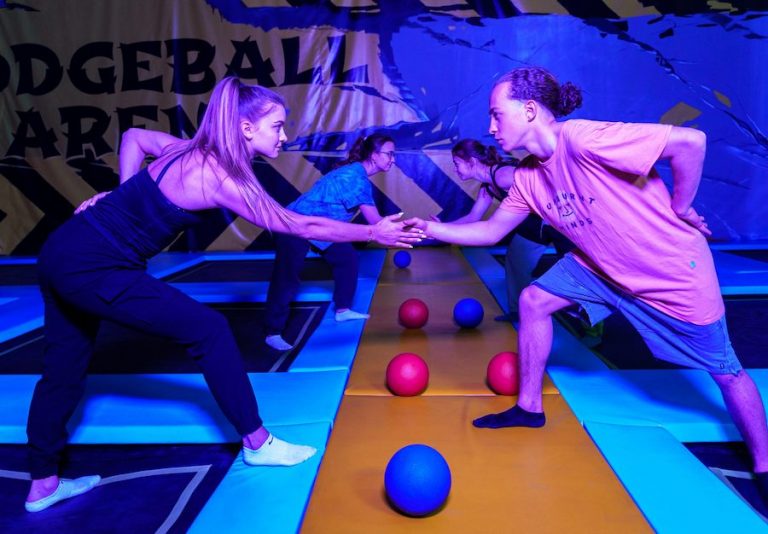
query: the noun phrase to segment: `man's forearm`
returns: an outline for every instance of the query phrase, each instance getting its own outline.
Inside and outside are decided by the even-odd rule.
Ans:
[[[679,145],[670,159],[673,181],[672,208],[678,215],[685,214],[691,206],[695,197],[701,180],[706,149],[706,138],[704,134],[696,130],[691,130],[685,142]]]

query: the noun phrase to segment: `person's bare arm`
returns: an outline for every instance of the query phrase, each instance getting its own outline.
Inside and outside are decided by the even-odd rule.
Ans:
[[[159,156],[168,145],[181,141],[182,140],[164,132],[135,128],[131,128],[124,133],[121,139],[119,158],[120,174],[120,183],[124,182],[137,173],[142,167],[147,156]]]
[[[213,195],[218,206],[229,209],[255,225],[276,232],[295,235],[307,239],[336,242],[348,242],[357,241],[368,242],[375,241],[381,245],[409,248],[423,238],[423,232],[416,228],[406,228],[401,213],[384,217],[375,225],[352,224],[321,217],[303,215],[286,210],[272,200],[275,213],[270,215],[264,215],[253,213],[244,201],[239,191],[231,180],[224,179],[221,186]],[[277,214],[282,212],[283,218]]]
[[[454,244],[476,246],[489,246],[495,244],[525,220],[527,213],[514,213],[498,208],[488,220],[462,224],[450,223],[441,223],[433,221],[427,221],[417,218],[410,218],[405,221],[406,225],[421,229],[427,237]]]
[[[465,224],[480,221],[485,213],[492,204],[492,198],[485,187],[481,187],[478,193],[478,196],[469,213],[455,220],[450,222],[454,224]]]
[[[706,135],[699,130],[682,127],[673,127],[666,145],[659,158],[669,159],[673,180],[672,209],[680,218],[706,235],[711,235],[711,231],[707,227],[703,217],[698,214],[692,206],[693,201],[696,195],[701,179],[706,151]]]
[[[369,224],[375,224],[379,222],[383,217],[378,211],[375,205],[370,205],[364,204],[359,206],[360,211],[363,215],[366,220]]]
[[[123,133],[119,150],[119,181],[123,183],[138,172],[141,168],[147,156],[159,156],[165,147],[181,140],[163,132],[132,128]],[[106,191],[98,193],[82,202],[75,210],[75,214],[79,213],[96,203],[111,192]]]

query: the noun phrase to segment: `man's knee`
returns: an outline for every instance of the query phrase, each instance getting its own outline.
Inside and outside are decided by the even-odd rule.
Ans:
[[[751,382],[751,377],[742,369],[735,373],[710,373],[710,374],[719,387],[727,389]]]
[[[520,313],[529,316],[547,316],[567,305],[567,301],[548,292],[535,285],[530,285],[522,290],[519,301]]]

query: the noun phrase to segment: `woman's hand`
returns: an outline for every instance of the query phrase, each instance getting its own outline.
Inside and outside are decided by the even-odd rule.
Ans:
[[[102,192],[97,194],[81,203],[76,209],[74,213],[77,214],[94,205],[102,198],[109,194],[110,190],[105,192]]]
[[[427,229],[428,222],[418,217],[413,217],[404,221],[405,226],[408,227],[417,229],[425,233]]]
[[[400,220],[404,214],[400,213],[385,217],[376,224],[371,226],[371,239],[382,245],[389,246],[394,246],[406,248],[413,248],[412,243],[419,243],[423,238],[423,232],[420,228],[407,227],[405,222]]]
[[[693,207],[689,207],[687,211],[682,214],[678,214],[678,217],[686,223],[700,231],[704,236],[711,236],[712,232],[708,227],[704,217],[698,214]]]

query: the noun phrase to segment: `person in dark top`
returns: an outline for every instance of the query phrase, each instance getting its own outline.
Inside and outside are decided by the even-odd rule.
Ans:
[[[263,425],[253,391],[227,320],[219,313],[145,273],[147,260],[167,247],[181,231],[199,220],[198,211],[225,207],[254,224],[275,231],[331,241],[376,241],[382,244],[408,247],[419,240],[417,231],[407,231],[394,215],[375,225],[348,224],[319,217],[304,216],[287,211],[266,194],[252,170],[251,159],[257,155],[275,159],[285,139],[285,104],[281,96],[260,86],[250,86],[231,76],[218,82],[195,137],[184,141],[163,133],[132,129],[123,134],[120,153],[120,187],[109,193],[101,193],[81,204],[73,217],[55,231],[46,242],[38,258],[40,284],[45,306],[45,345],[43,373],[34,390],[27,425],[31,486],[24,508],[36,513],[62,500],[86,492],[99,483],[98,475],[66,480],[58,477],[58,464],[67,440],[66,425],[84,393],[86,374],[100,320],[105,319],[146,332],[170,338],[185,346],[190,356],[196,360],[217,403],[242,438],[244,462],[251,465],[292,465],[305,461],[317,451],[311,447],[288,443],[271,435]],[[147,155],[159,156],[148,167],[140,170]]]
[[[481,183],[476,200],[469,213],[451,222],[455,224],[462,224],[480,221],[491,206],[494,200],[501,202],[507,196],[507,192],[514,183],[518,159],[504,159],[494,147],[485,145],[474,139],[466,138],[456,143],[452,149],[452,156],[457,175],[462,181],[475,180]],[[508,314],[497,319],[519,320],[518,301],[522,290],[532,282],[534,270],[550,244],[554,246],[558,256],[561,257],[573,247],[572,243],[535,214],[531,214],[515,230],[509,240],[505,257],[505,269],[508,304]]]

